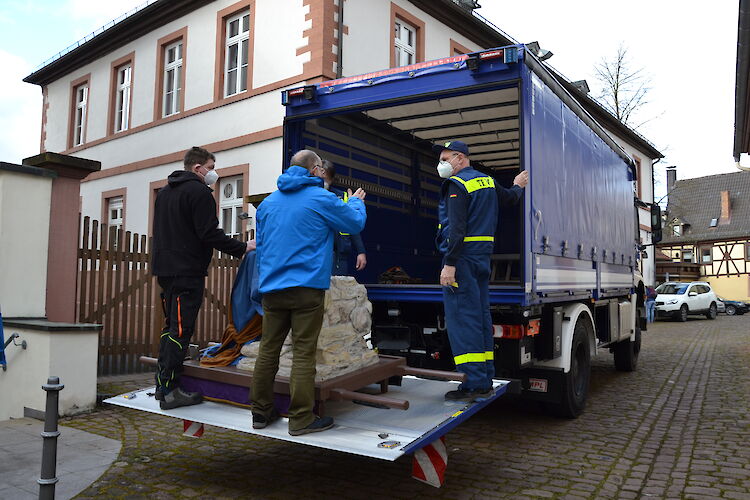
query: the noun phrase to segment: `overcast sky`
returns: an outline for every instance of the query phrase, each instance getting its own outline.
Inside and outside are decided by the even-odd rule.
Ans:
[[[604,58],[612,58],[621,43],[627,48],[633,69],[642,69],[651,80],[649,102],[636,121],[652,119],[639,129],[666,157],[658,166],[656,175],[661,179],[666,165],[678,165],[678,179],[735,171],[732,156],[734,116],[734,94],[738,0],[720,0],[708,3],[673,0],[631,0],[627,3],[596,0],[536,0],[532,2],[510,2],[506,0],[480,0],[482,7],[478,11],[519,42],[539,41],[542,47],[555,53],[547,62],[572,80],[587,79],[594,96],[600,94],[593,67]],[[21,79],[49,57],[119,15],[141,4],[144,0],[3,0],[0,9],[0,64],[6,71],[0,83],[0,160],[14,162],[38,152],[41,115],[41,93],[39,87],[22,83]]]

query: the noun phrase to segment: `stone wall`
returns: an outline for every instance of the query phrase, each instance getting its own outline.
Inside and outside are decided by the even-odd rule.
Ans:
[[[378,355],[368,347],[363,337],[370,333],[372,306],[368,299],[365,287],[357,283],[353,277],[335,276],[331,278],[331,286],[325,295],[325,313],[317,350],[316,381],[323,381],[378,363]],[[278,376],[290,377],[292,362],[292,338],[289,334],[281,351]],[[238,369],[253,371],[259,348],[261,342],[254,342],[242,348],[242,355],[247,356],[239,362]]]

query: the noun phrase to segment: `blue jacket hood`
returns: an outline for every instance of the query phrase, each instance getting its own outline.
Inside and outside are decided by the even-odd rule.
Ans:
[[[309,172],[306,168],[298,166],[292,166],[277,179],[277,186],[280,191],[287,192],[297,191],[307,186],[315,186],[324,187],[324,180],[318,177],[311,176]]]

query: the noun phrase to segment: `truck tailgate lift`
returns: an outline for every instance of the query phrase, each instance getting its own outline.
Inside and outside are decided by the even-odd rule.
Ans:
[[[283,418],[264,429],[253,429],[250,409],[208,401],[198,405],[162,411],[153,395],[154,387],[109,398],[105,403],[167,416],[193,423],[199,423],[296,443],[390,461],[394,461],[404,455],[413,453],[431,444],[505,393],[509,383],[505,380],[496,380],[494,384],[494,394],[488,399],[471,403],[449,403],[444,400],[444,393],[457,387],[458,382],[438,381],[405,376],[400,387],[390,386],[389,395],[410,401],[409,409],[404,411],[371,407],[349,401],[332,401],[326,404],[326,414],[334,418],[335,424],[333,428],[324,432],[300,436],[289,436],[288,431],[288,420]],[[372,385],[372,391],[378,391],[380,386]]]

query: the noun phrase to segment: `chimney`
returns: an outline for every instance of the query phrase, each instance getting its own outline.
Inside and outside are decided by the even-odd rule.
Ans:
[[[667,193],[670,193],[673,189],[675,185],[676,181],[676,166],[671,166],[666,168],[667,178]]]
[[[730,196],[729,192],[729,190],[721,191],[721,215],[719,221],[719,225],[728,225],[730,222],[731,211]]]

